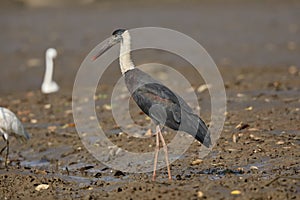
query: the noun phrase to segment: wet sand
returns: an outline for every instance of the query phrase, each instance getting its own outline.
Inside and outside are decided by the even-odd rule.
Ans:
[[[111,3],[99,3],[92,5],[53,8],[45,7],[39,8],[25,7],[19,4],[2,4],[0,23],[5,30],[1,36],[0,59],[2,72],[0,80],[0,106],[9,108],[16,113],[32,137],[27,143],[20,144],[15,139],[11,139],[11,150],[9,158],[9,171],[5,170],[2,156],[0,174],[0,193],[3,199],[71,199],[75,198],[88,199],[192,199],[234,199],[299,199],[300,189],[299,173],[300,169],[300,101],[299,97],[300,89],[299,31],[299,3],[291,1],[286,3],[231,2],[227,4],[220,2],[209,3],[204,1],[200,3],[194,2],[188,5],[178,2],[173,4],[149,5],[138,4],[117,6]],[[152,173],[124,173],[107,167],[93,157],[85,148],[76,131],[72,114],[72,88],[75,76],[81,62],[90,50],[109,35],[117,27],[139,27],[142,26],[162,26],[175,29],[191,36],[201,43],[216,61],[224,81],[227,95],[227,111],[225,124],[219,140],[210,153],[198,164],[191,163],[198,159],[200,145],[195,141],[178,160],[171,164],[173,181],[168,181],[166,168],[159,169],[156,182],[151,181]],[[140,139],[134,138],[128,133],[120,134],[109,109],[102,105],[109,104],[109,98],[101,98],[96,101],[96,111],[105,119],[101,124],[114,144],[136,152],[150,152],[154,150],[155,137]],[[49,45],[58,48],[59,55],[56,61],[55,78],[62,88],[57,94],[43,95],[39,90],[43,72],[44,52]],[[111,94],[113,88],[110,84],[118,79],[121,75],[116,61],[107,72],[107,77],[97,91],[98,94]],[[203,84],[188,66],[182,69],[175,60],[168,58],[163,62],[185,72],[195,89]],[[139,58],[139,51],[133,54],[138,64],[147,62],[159,54],[150,51],[142,53],[148,57]],[[144,117],[136,106],[132,106],[131,114],[136,123],[145,124]],[[209,92],[198,93],[200,105],[209,105]],[[210,109],[203,107],[200,114],[206,122],[210,122]],[[173,137],[174,133],[168,129],[164,134],[168,143]],[[37,191],[36,187],[42,184],[49,185],[48,189]],[[4,141],[0,140],[0,146],[4,145]]]

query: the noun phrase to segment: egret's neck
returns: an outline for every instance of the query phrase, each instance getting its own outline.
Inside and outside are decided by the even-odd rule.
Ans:
[[[132,60],[131,57],[130,53],[131,49],[131,42],[130,35],[128,31],[125,31],[122,35],[123,40],[122,40],[120,48],[120,59],[119,57],[120,62],[120,66],[122,74],[129,70],[134,69],[134,65]]]
[[[46,56],[46,68],[43,82],[46,83],[50,83],[52,81],[53,67],[53,61],[52,57],[48,56]]]

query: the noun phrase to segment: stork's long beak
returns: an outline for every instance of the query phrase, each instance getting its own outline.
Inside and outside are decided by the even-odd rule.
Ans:
[[[94,61],[108,50],[113,46],[118,43],[118,39],[117,41],[114,37],[111,37],[108,41],[100,50],[96,55],[92,57],[92,61]]]

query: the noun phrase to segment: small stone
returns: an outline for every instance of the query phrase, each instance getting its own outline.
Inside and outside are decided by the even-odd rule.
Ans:
[[[231,192],[232,195],[237,195],[241,194],[241,191],[237,190],[234,190],[232,191]]]
[[[48,131],[48,132],[52,133],[56,131],[55,130],[58,128],[55,126],[49,126],[47,127]]]
[[[194,165],[198,165],[204,161],[200,159],[197,159],[191,162],[193,163],[190,164]]]
[[[204,195],[205,194],[201,191],[199,191],[198,190],[197,195],[198,198],[202,198]]]
[[[293,75],[297,74],[298,70],[296,66],[293,65],[289,67],[288,70],[289,74]]]
[[[254,131],[258,131],[260,129],[254,128],[249,128],[248,131],[252,131],[250,132]]]
[[[250,111],[254,109],[252,108],[254,107],[250,106],[244,109],[247,111]]]
[[[35,190],[37,191],[44,190],[49,188],[49,185],[45,184],[41,184],[37,186],[36,186]]]
[[[279,141],[275,144],[282,145],[286,142],[282,141]]]
[[[145,120],[151,121],[151,119],[148,115],[147,117],[146,115]]]
[[[36,124],[38,122],[37,119],[31,119],[30,122],[34,124]]]
[[[145,136],[150,137],[152,136],[152,132],[151,129],[148,129],[145,134]]]
[[[234,133],[232,137],[233,143],[236,143],[237,142],[237,138],[235,134]]]
[[[250,170],[258,170],[258,167],[254,166],[252,166],[251,165]]]
[[[239,93],[238,92],[237,97],[241,98],[246,96],[244,95],[246,94]]]
[[[103,106],[103,110],[104,109],[109,111],[112,110],[112,106],[107,104],[104,104]]]
[[[51,108],[51,104],[45,104],[44,107],[44,109],[50,109]]]
[[[205,91],[206,90],[211,88],[211,84],[204,84],[200,86],[199,86],[197,90],[200,94],[201,93]]]

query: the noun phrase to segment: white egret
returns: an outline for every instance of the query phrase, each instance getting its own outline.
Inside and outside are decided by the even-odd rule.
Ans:
[[[57,55],[57,51],[53,48],[48,48],[46,52],[46,66],[44,78],[41,88],[42,93],[48,94],[49,93],[57,92],[59,89],[59,88],[58,84],[54,81],[52,80],[53,72],[54,67],[53,60]]]
[[[6,146],[5,146],[1,149],[0,154],[6,149],[5,165],[7,169],[7,163],[9,151],[9,136],[13,136],[22,141],[25,141],[29,139],[29,134],[27,133],[19,119],[18,119],[14,113],[7,109],[2,107],[0,107],[0,134],[6,142]]]

